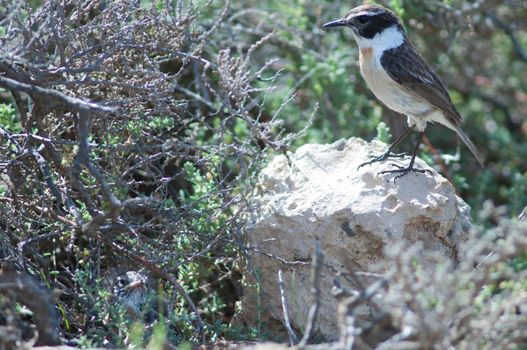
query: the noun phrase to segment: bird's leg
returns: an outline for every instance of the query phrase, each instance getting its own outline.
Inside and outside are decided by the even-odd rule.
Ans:
[[[413,128],[414,127],[408,127],[405,131],[394,140],[389,146],[384,153],[379,156],[375,157],[371,160],[367,162],[360,164],[357,169],[359,169],[363,166],[368,165],[370,165],[376,162],[381,162],[389,158],[403,158],[408,154],[406,153],[402,153],[396,154],[392,153],[392,151],[408,134]]]
[[[414,169],[414,164],[417,152],[422,141],[424,135],[424,131],[420,131],[418,136],[418,140],[410,161],[408,167],[404,167],[397,164],[390,164],[393,166],[397,167],[398,169],[382,171],[378,174],[399,173],[394,179],[394,182],[399,178],[409,173],[413,172],[424,173],[428,172],[431,173],[431,171],[427,169]]]

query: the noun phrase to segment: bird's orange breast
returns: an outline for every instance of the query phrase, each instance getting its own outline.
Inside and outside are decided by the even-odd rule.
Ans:
[[[368,85],[372,88],[371,86],[375,79],[374,74],[375,76],[374,70],[378,69],[375,64],[373,57],[373,48],[360,48],[360,55],[359,60],[361,72]]]
[[[370,46],[370,48],[361,48],[360,51],[360,63],[362,67],[362,64],[366,64],[370,62],[372,59],[373,54],[373,50]]]

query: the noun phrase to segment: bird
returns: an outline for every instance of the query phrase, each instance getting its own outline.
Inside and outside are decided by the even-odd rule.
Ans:
[[[113,287],[113,294],[116,300],[124,306],[128,314],[134,318],[138,318],[141,313],[141,307],[145,302],[147,298],[147,278],[143,273],[136,271],[127,271],[126,273],[119,276],[115,279]]]
[[[147,337],[151,337],[153,324],[163,321],[165,328],[167,338],[164,342],[162,348],[165,349],[176,349],[170,344],[169,339],[181,339],[184,333],[170,316],[170,311],[173,307],[173,304],[168,302],[167,298],[157,292],[151,285],[145,271],[140,271],[130,270],[114,279],[112,292],[114,301],[123,308],[128,319],[135,321],[140,321],[145,327]]]
[[[375,157],[370,161],[362,164],[358,167],[396,157],[404,157],[404,155],[393,153],[393,149],[414,129],[419,132],[417,142],[408,167],[393,164],[397,169],[388,170],[380,173],[398,173],[394,180],[412,172],[424,173],[429,170],[414,169],[415,157],[423,138],[425,129],[429,122],[441,124],[455,131],[481,165],[484,166],[484,158],[461,127],[462,117],[454,105],[446,87],[410,41],[401,21],[394,12],[384,7],[376,5],[362,5],[352,9],[348,14],[341,18],[324,24],[322,28],[341,27],[349,27],[360,51],[359,58],[360,71],[369,88],[380,101],[390,109],[407,116],[408,126],[404,132],[393,141],[382,155]]]

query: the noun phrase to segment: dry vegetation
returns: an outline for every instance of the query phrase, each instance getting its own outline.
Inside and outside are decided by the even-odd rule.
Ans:
[[[216,8],[209,3],[199,9],[182,3],[151,5],[133,1],[77,1],[62,3],[50,1],[34,8],[23,2],[3,2],[1,24],[5,31],[1,40],[0,79],[4,99],[14,101],[18,120],[2,127],[2,191],[0,215],[3,258],[14,259],[18,268],[40,279],[57,292],[63,334],[67,339],[81,336],[123,345],[123,329],[112,330],[105,318],[109,308],[105,282],[130,269],[146,269],[150,275],[169,283],[164,286],[172,304],[179,306],[180,339],[204,340],[215,332],[205,326],[232,315],[235,295],[228,297],[226,311],[202,319],[209,307],[223,308],[216,292],[209,292],[212,287],[234,288],[237,278],[224,278],[232,273],[243,224],[239,218],[252,191],[252,186],[268,145],[278,149],[282,143],[272,140],[273,117],[262,117],[265,91],[273,85],[273,74],[267,72],[272,60],[257,67],[250,58],[269,37],[255,37],[253,41],[232,48],[221,24],[231,15],[229,4]],[[209,19],[200,23],[195,20],[207,11]],[[105,331],[96,335],[93,330],[106,327]]]
[[[363,85],[349,78],[349,47],[339,47],[334,35],[322,46],[320,23],[350,4],[342,2],[283,5],[283,13],[273,1],[259,9],[257,2],[183,1],[0,1],[0,260],[0,348],[16,349],[34,336],[33,323],[39,330],[38,344],[70,343],[75,346],[123,347],[168,339],[172,344],[211,342],[221,339],[259,339],[254,330],[229,327],[242,282],[239,262],[250,249],[244,245],[244,214],[254,193],[256,179],[270,149],[281,153],[298,140],[296,132],[313,141],[326,140],[320,135],[370,136],[380,118],[381,108],[369,102]],[[317,348],[401,349],[456,348],[523,348],[527,345],[526,275],[527,227],[489,206],[479,214],[481,225],[467,245],[460,266],[452,266],[439,255],[433,272],[419,268],[417,247],[397,246],[387,253],[394,257],[390,270],[375,284],[357,291],[339,290],[341,341]],[[457,6],[430,0],[418,6],[392,1],[397,10],[412,10],[410,28],[416,32],[418,46],[425,37],[438,43],[435,49],[450,54],[440,69],[455,92],[455,101],[469,101],[463,110],[480,132],[475,142],[485,146],[490,169],[469,190],[466,179],[476,173],[472,164],[462,164],[467,173],[452,179],[472,203],[480,207],[484,197],[506,205],[510,217],[524,208],[526,111],[525,106],[526,34],[517,26],[527,13],[523,2],[478,1]],[[142,313],[134,319],[112,297],[113,279],[126,270],[140,270],[150,277],[148,303],[156,303],[154,317]],[[366,301],[386,312],[367,329],[354,323],[353,308]],[[312,131],[304,130],[318,101],[323,118],[315,121]],[[445,158],[436,161],[439,169],[456,172],[461,167]],[[493,36],[486,42],[470,35]],[[495,55],[495,50],[508,53],[506,58]],[[139,316],[145,319],[139,328],[135,322]]]

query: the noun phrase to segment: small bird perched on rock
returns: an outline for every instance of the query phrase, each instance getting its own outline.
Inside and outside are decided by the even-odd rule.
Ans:
[[[447,89],[435,73],[427,64],[409,40],[399,18],[391,11],[381,6],[369,5],[363,5],[352,9],[345,17],[323,24],[324,28],[343,26],[351,28],[354,38],[360,48],[360,70],[369,87],[378,99],[391,109],[407,116],[409,126],[388,148],[386,152],[361,166],[399,156],[392,154],[393,148],[415,127],[419,133],[418,141],[408,166],[404,167],[394,164],[398,169],[384,171],[381,173],[399,173],[396,178],[403,176],[411,172],[425,172],[426,170],[415,169],[413,165],[428,122],[437,122],[455,131],[463,141],[481,165],[483,165],[483,157],[469,138],[461,128],[462,117],[456,109],[452,102]]]

